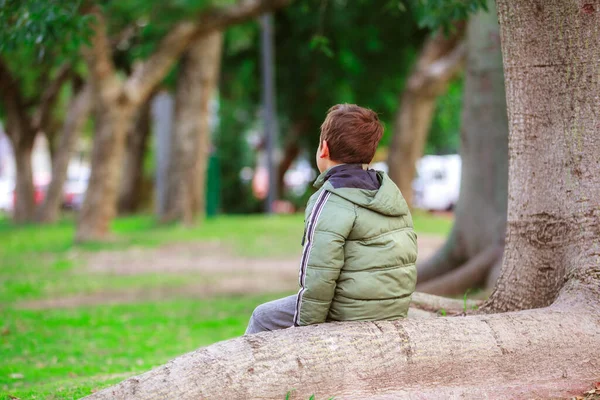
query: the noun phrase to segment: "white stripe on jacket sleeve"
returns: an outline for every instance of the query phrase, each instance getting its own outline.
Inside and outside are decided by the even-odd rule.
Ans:
[[[318,219],[331,193],[325,190],[323,190],[319,196],[310,214],[308,221],[305,246],[304,245],[299,274],[299,279],[300,289],[298,293],[294,318],[294,325],[297,326],[299,325],[300,312],[302,304],[302,298],[305,288],[306,270],[312,247]]]

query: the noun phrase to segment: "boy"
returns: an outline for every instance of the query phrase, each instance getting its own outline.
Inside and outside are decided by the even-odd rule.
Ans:
[[[298,294],[260,305],[254,310],[245,334],[334,321],[361,321],[390,320],[406,317],[412,293],[416,283],[417,244],[411,216],[404,198],[396,186],[384,172],[365,169],[372,160],[383,133],[383,127],[375,112],[355,105],[339,104],[330,109],[322,126],[319,146],[317,152],[317,165],[321,173],[314,185],[318,190],[310,199],[307,206],[299,279],[300,289]]]

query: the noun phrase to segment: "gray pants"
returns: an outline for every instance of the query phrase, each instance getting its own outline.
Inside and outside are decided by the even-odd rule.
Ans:
[[[297,299],[297,295],[293,295],[287,297],[262,304],[255,309],[250,319],[245,335],[261,332],[288,328],[293,326],[293,321]]]

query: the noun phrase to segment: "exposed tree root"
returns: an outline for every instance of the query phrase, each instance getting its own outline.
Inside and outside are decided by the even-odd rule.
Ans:
[[[465,307],[469,310],[476,308],[483,304],[483,301],[477,300],[469,300],[453,299],[420,292],[414,292],[412,298],[411,307],[421,310],[437,313],[443,310],[446,314],[459,314],[465,312]]]
[[[333,323],[251,335],[215,344],[177,358],[165,365],[92,395],[90,399],[151,399],[166,398],[189,399],[282,399],[293,389],[294,398],[305,399],[314,394],[316,398],[357,399],[392,399],[415,398],[432,399],[464,397],[494,399],[563,397],[583,392],[600,377],[600,320],[592,313],[571,309],[550,308],[501,314],[468,316],[461,318],[408,319],[382,322]]]
[[[419,262],[417,266],[418,278],[418,283],[423,283],[440,276],[463,264],[466,260],[466,255],[458,242],[458,234],[455,226],[449,235],[443,246],[432,256],[424,262]]]
[[[486,279],[491,269],[502,257],[503,247],[496,245],[492,245],[487,248],[461,266],[437,278],[428,281],[424,283],[418,284],[417,289],[424,292],[444,296],[462,294],[467,290],[483,283]]]

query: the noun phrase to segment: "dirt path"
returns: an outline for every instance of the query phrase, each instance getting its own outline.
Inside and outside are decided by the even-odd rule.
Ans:
[[[144,274],[181,275],[190,276],[190,284],[177,287],[170,286],[150,288],[135,288],[119,290],[107,290],[93,293],[24,302],[19,304],[20,308],[36,309],[65,308],[110,304],[118,304],[178,298],[205,298],[222,295],[235,295],[292,292],[297,288],[298,266],[298,257],[261,259],[236,256],[229,248],[219,243],[195,243],[191,242],[165,245],[157,248],[134,248],[118,251],[103,251],[87,254],[81,270],[76,272],[89,275],[91,280],[96,275],[109,275],[132,276]],[[444,241],[444,237],[419,235],[419,259],[428,258]]]

